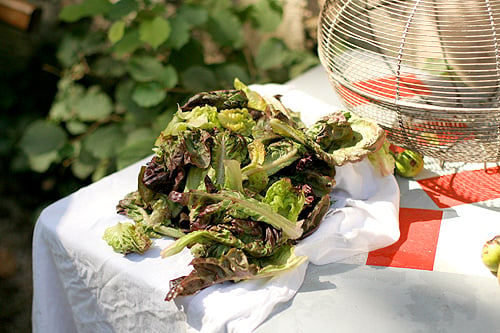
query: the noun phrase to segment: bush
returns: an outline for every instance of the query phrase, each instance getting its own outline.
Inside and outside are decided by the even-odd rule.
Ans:
[[[231,88],[235,77],[247,83],[284,82],[317,63],[314,46],[299,51],[288,48],[285,42],[273,33],[281,23],[283,16],[282,2],[269,0],[238,2],[227,0],[187,1],[120,0],[113,3],[107,0],[85,0],[81,3],[65,6],[59,14],[65,31],[59,43],[56,55],[59,65],[59,78],[56,95],[47,116],[36,119],[26,127],[20,143],[30,169],[42,174],[55,166],[68,169],[77,179],[93,181],[124,167],[152,153],[151,149],[158,134],[164,128],[179,104],[196,92]]]

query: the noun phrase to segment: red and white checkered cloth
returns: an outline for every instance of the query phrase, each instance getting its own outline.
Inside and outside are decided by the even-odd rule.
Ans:
[[[366,256],[357,259],[358,263],[363,261],[368,265],[396,267],[477,275],[492,276],[488,269],[481,263],[481,249],[485,242],[500,233],[500,167],[496,165],[453,163],[445,163],[443,170],[434,159],[426,159],[426,170],[415,180],[398,179],[402,198],[399,216],[401,235],[399,241],[388,247],[371,252]]]

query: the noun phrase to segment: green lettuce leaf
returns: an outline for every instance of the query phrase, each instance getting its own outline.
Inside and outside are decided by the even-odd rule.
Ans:
[[[149,249],[152,243],[151,239],[144,233],[142,229],[132,222],[123,222],[107,228],[104,233],[103,238],[113,249],[115,251],[124,254],[132,253],[134,252],[142,254]]]
[[[252,133],[252,129],[255,127],[255,122],[247,108],[237,108],[235,109],[224,109],[219,111],[218,118],[219,121],[222,126],[223,127],[243,136],[248,136]]]
[[[298,217],[304,206],[305,202],[305,196],[302,191],[293,186],[289,178],[281,178],[281,179],[273,183],[268,189],[264,198],[263,202],[266,203],[276,212],[292,221],[297,221]]]

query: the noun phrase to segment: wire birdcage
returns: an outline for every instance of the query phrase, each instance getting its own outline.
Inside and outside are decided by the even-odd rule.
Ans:
[[[477,162],[496,162],[500,160],[500,0],[399,0],[388,1],[366,0],[326,0],[321,11],[318,30],[319,38],[319,56],[332,84],[349,110],[377,121],[386,131],[388,140],[395,144],[444,161]]]

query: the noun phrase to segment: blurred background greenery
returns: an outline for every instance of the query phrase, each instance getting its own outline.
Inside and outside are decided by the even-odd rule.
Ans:
[[[32,233],[37,216],[44,207],[81,187],[91,183],[152,153],[153,142],[179,104],[197,92],[231,88],[235,76],[246,83],[285,82],[318,64],[316,32],[318,15],[323,1],[297,0],[199,0],[180,1],[146,0],[0,0],[0,11],[19,3],[32,6],[42,15],[28,27],[19,27],[17,22],[0,21],[0,153],[2,157],[0,184],[0,332],[31,332],[31,299],[32,295],[31,250]]]

